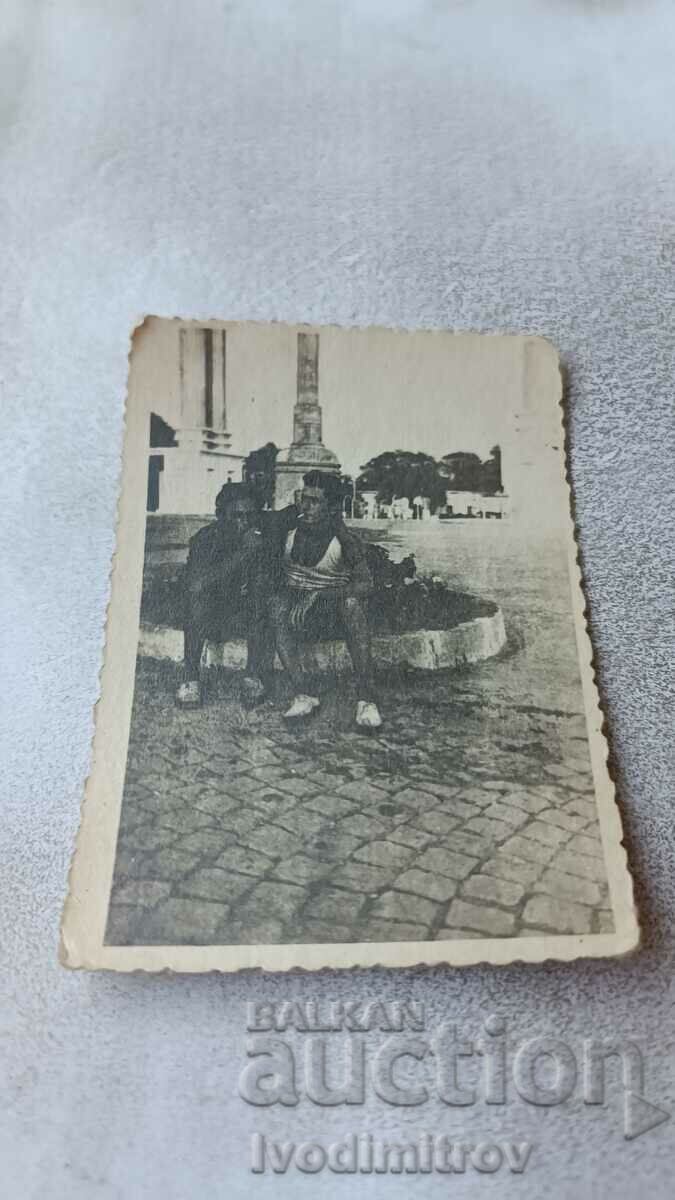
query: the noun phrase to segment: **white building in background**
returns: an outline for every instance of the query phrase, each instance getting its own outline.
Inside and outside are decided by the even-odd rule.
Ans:
[[[503,493],[490,496],[483,497],[483,516],[486,518],[492,518],[501,519],[509,516],[509,497]]]
[[[369,490],[367,491],[359,492],[359,496],[362,508],[362,519],[371,520],[377,519],[380,515],[380,506],[377,501],[377,490]]]
[[[492,496],[486,496],[480,493],[464,490],[446,490],[446,502],[445,515],[449,517],[463,517],[496,518],[500,519],[509,514],[509,497],[503,493]]]
[[[153,429],[149,453],[148,508],[150,512],[190,515],[213,514],[216,495],[225,482],[241,480],[244,455],[234,451],[228,426],[226,378],[227,346],[225,330],[176,323],[168,326],[167,353],[175,355],[175,368],[178,387],[173,397],[158,395],[153,407]]]

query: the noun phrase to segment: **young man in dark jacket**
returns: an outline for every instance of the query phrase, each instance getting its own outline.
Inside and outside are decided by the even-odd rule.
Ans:
[[[184,577],[184,646],[185,678],[177,690],[176,701],[182,707],[195,707],[201,704],[200,663],[206,639],[223,640],[244,636],[247,640],[248,658],[243,684],[244,695],[252,701],[262,698],[273,663],[274,650],[268,611],[270,584],[265,564],[260,506],[256,490],[245,484],[228,482],[216,497],[216,520],[203,528],[191,539]]]

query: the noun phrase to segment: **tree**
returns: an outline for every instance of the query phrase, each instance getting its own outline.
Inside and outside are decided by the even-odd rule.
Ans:
[[[382,453],[363,465],[357,481],[358,491],[376,491],[378,502],[388,504],[396,497],[406,497],[411,504],[416,495],[428,496],[432,512],[445,503],[446,484],[439,471],[438,465],[433,457],[423,452],[404,451],[399,449]]]
[[[485,495],[492,495],[503,492],[503,488],[501,468],[502,459],[500,445],[494,445],[490,451],[490,456],[482,465],[482,473],[483,479],[482,490]]]
[[[466,491],[482,491],[482,463],[480,458],[477,454],[472,452],[459,451],[444,455],[439,462],[439,470],[446,482],[446,487],[453,490]]]

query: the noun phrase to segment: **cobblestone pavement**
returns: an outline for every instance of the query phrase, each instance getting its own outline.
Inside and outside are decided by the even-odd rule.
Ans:
[[[131,740],[107,937],[109,944],[196,944],[381,941],[599,932],[613,929],[582,713],[554,707],[540,679],[534,703],[514,654],[460,674],[411,672],[380,681],[385,727],[375,736],[363,736],[352,727],[355,699],[348,680],[327,679],[321,711],[304,730],[289,730],[280,714],[284,694],[250,713],[238,701],[236,676],[211,671],[206,705],[199,711],[178,711],[172,697],[179,673],[171,664],[139,662]]]

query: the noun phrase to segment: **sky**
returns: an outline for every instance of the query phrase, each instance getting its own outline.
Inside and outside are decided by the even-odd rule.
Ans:
[[[388,450],[422,450],[436,457],[458,450],[472,451],[487,459],[492,445],[504,442],[506,421],[512,421],[514,397],[506,394],[521,377],[513,352],[513,339],[454,338],[448,335],[329,329],[320,331],[319,398],[323,410],[323,443],[338,455],[345,473],[356,474],[371,457]],[[235,450],[245,453],[271,440],[281,449],[290,443],[296,390],[296,326],[240,326],[228,332],[227,389],[228,422]]]

